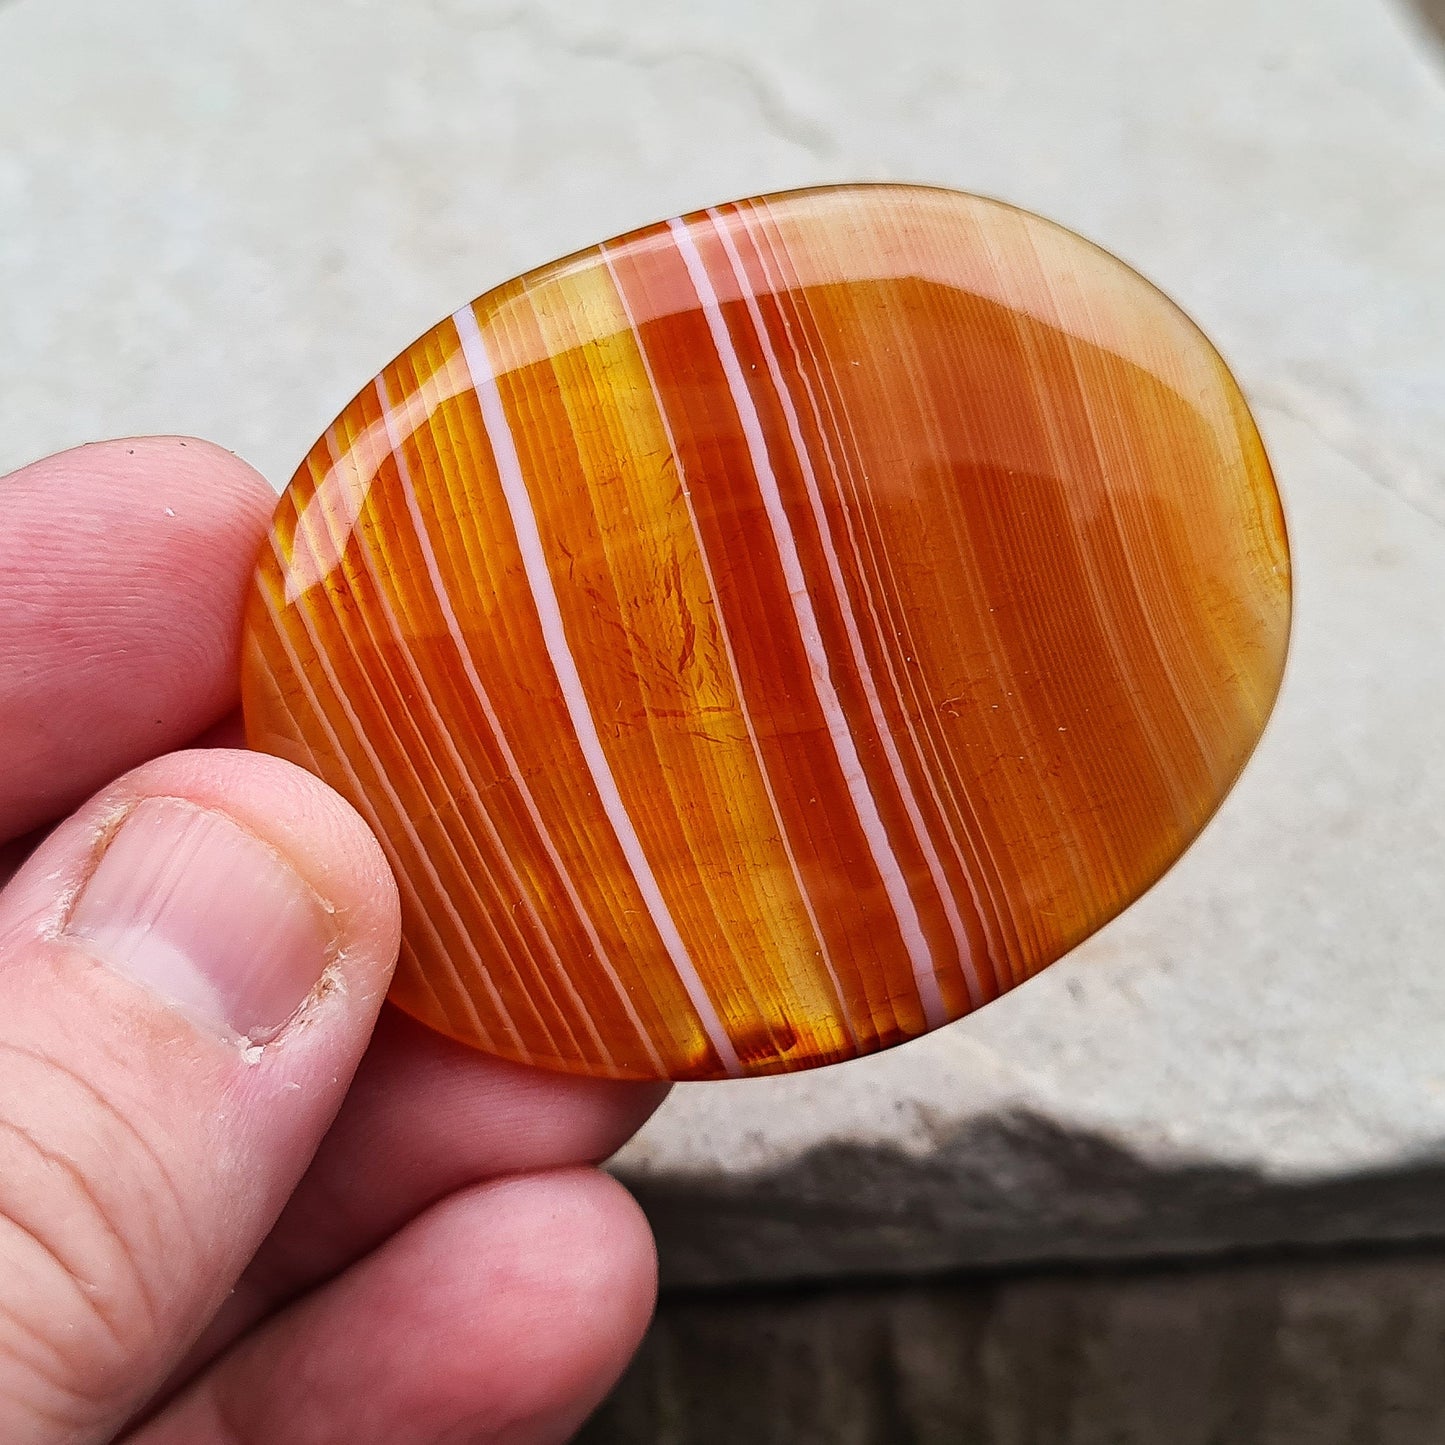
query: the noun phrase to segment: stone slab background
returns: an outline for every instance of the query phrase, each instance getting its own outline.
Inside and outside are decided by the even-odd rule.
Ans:
[[[1197,847],[1143,902],[1059,966],[974,1019],[891,1054],[811,1076],[681,1089],[616,1164],[657,1219],[667,1279],[686,1285],[898,1274],[975,1264],[1225,1249],[1249,1243],[1445,1236],[1445,745],[1445,66],[1427,16],[1390,0],[971,0],[526,0],[316,0],[0,0],[0,472],[46,451],[108,434],[171,430],[206,435],[245,454],[279,484],[347,397],[416,334],[467,297],[541,261],[665,214],[767,189],[853,178],[917,179],[987,192],[1053,216],[1122,255],[1176,297],[1223,347],[1257,409],[1286,497],[1298,571],[1297,630],[1282,704],[1248,775]]]
[[[1378,1258],[1258,1261],[1100,1273],[1058,1271],[883,1286],[877,1284],[683,1297],[667,1301],[630,1374],[579,1438],[579,1445],[727,1445],[1037,1445],[1439,1445],[1445,1431],[1445,1259],[1438,1253],[1407,1252]]]

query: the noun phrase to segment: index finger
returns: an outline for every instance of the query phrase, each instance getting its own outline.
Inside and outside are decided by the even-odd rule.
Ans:
[[[0,479],[6,521],[0,531],[0,766],[0,843],[66,814],[100,786],[150,757],[182,747],[237,705],[240,622],[252,571],[276,497],[259,473],[222,448],[193,439],[162,437],[103,442],[59,453]]]

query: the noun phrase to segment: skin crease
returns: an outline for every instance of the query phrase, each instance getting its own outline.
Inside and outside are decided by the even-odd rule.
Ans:
[[[0,1440],[28,1445],[124,1440],[129,1445],[565,1441],[613,1384],[646,1328],[656,1288],[652,1239],[635,1203],[593,1165],[623,1143],[663,1098],[659,1088],[552,1076],[475,1054],[429,1032],[382,1004],[398,940],[396,893],[375,842],[350,808],[309,774],[238,748],[236,662],[242,604],[275,494],[233,455],[193,439],[151,438],[98,444],[48,458],[0,480],[8,520],[0,544],[0,958]],[[324,982],[270,1043],[257,1051],[109,968],[104,948],[67,935],[67,921],[120,819],[156,796],[215,811],[288,862],[321,902],[336,939]]]

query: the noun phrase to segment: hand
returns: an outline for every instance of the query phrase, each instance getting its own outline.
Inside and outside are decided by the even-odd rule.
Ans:
[[[16,1445],[125,1440],[130,1445],[386,1445],[566,1439],[612,1384],[645,1329],[655,1291],[652,1243],[639,1210],[619,1185],[587,1165],[613,1152],[661,1100],[661,1089],[548,1076],[463,1050],[381,1005],[398,946],[397,894],[376,842],[341,798],[290,764],[234,748],[238,641],[242,603],[274,498],[260,477],[229,454],[201,442],[153,438],[78,448],[0,480],[0,839],[18,870],[0,894],[0,1440]]]

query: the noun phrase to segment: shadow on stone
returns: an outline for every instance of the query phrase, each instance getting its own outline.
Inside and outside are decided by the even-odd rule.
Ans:
[[[1445,0],[1401,0],[1409,12],[1423,24],[1432,37],[1445,47]]]
[[[1020,1113],[989,1118],[940,1135],[924,1158],[889,1147],[827,1144],[772,1172],[691,1178],[623,1177],[637,1194],[657,1231],[665,1287],[708,1287],[796,1281],[919,1276],[949,1270],[1072,1261],[1183,1257],[1276,1246],[1314,1247],[1363,1241],[1445,1238],[1445,1158],[1427,1158],[1412,1168],[1348,1177],[1274,1179],[1248,1168],[1144,1160],[1111,1139],[1062,1129],[1048,1118]]]

